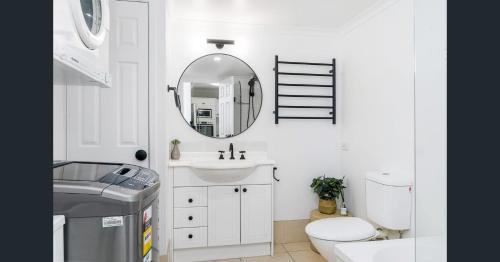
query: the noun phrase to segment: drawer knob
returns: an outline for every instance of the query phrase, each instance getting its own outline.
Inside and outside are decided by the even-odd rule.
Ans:
[[[239,192],[239,190],[240,189],[236,188],[235,187],[234,192]]]
[[[191,235],[190,233],[188,236],[189,239],[192,239],[193,237],[192,233]]]
[[[247,192],[247,189],[245,188],[243,188],[243,192]]]
[[[189,220],[193,220],[193,216],[189,216],[188,219]]]
[[[189,203],[192,203],[193,201],[192,197],[191,199],[190,197],[188,200]]]

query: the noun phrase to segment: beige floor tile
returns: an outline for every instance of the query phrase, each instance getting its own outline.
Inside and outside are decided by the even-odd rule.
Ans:
[[[309,241],[307,234],[305,232],[305,228],[309,221],[308,219],[304,220],[294,220],[286,221],[285,227],[284,238],[284,242],[282,243],[302,242]]]
[[[274,254],[286,253],[287,252],[285,248],[284,248],[282,244],[274,244]]]
[[[287,254],[289,253],[279,253],[281,254],[276,254],[273,256],[264,256],[254,257],[242,258],[240,259],[244,262],[293,262],[292,258]]]
[[[327,262],[327,260],[325,259],[320,255],[312,251],[308,250],[309,251],[298,251],[290,252],[290,254],[295,262]]]
[[[296,242],[294,243],[287,243],[283,244],[284,248],[289,252],[298,251],[309,251],[310,249],[310,242]]]

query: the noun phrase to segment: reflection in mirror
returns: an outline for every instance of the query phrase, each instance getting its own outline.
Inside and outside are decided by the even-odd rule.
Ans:
[[[255,73],[245,62],[233,56],[224,54],[210,54],[194,61],[186,68],[179,81],[176,100],[182,116],[193,129],[206,136],[220,138],[231,137],[242,133],[254,123],[260,111],[262,100],[262,91],[260,82]]]

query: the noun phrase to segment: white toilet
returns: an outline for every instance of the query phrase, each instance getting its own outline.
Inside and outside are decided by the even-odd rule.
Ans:
[[[370,220],[384,228],[392,230],[406,230],[410,228],[411,218],[411,200],[412,190],[411,181],[404,179],[396,178],[387,173],[377,172],[368,172],[366,176],[366,194],[367,216]],[[375,238],[378,233],[374,226],[361,218],[353,217],[337,217],[317,220],[308,224],[305,229],[312,243],[324,258],[331,262],[335,262],[334,248],[335,244],[350,242],[366,241]]]

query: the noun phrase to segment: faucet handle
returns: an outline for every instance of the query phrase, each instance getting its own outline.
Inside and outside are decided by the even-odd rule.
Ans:
[[[224,155],[222,155],[226,152],[222,150],[217,151],[220,153],[219,160],[223,160],[224,159]]]
[[[241,153],[240,160],[245,160],[245,156],[243,155],[247,152],[245,151],[239,151],[240,155]]]

